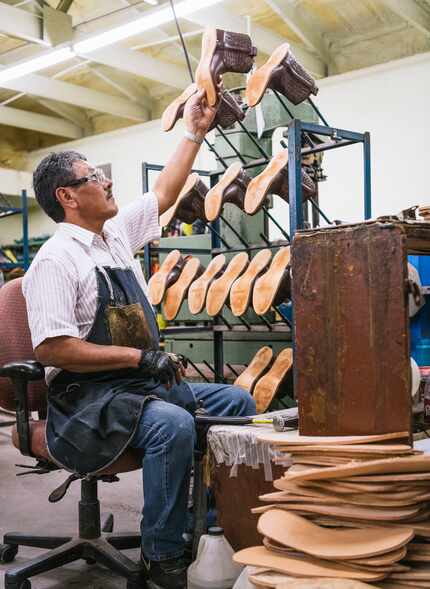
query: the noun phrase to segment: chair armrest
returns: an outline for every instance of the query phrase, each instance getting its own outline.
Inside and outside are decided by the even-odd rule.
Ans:
[[[16,418],[20,452],[24,455],[32,457],[29,421],[28,398],[28,382],[44,379],[44,369],[42,365],[35,361],[30,360],[28,361],[11,362],[0,367],[0,377],[6,377],[11,379],[13,383],[15,403]]]

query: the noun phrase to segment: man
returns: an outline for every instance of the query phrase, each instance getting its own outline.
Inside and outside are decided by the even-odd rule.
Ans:
[[[189,174],[201,143],[215,115],[215,110],[208,106],[204,92],[199,92],[188,101],[183,114],[187,132],[157,180],[152,193],[145,194],[119,212],[112,191],[112,182],[75,152],[52,153],[43,160],[34,173],[34,187],[37,200],[46,213],[59,224],[57,231],[41,248],[24,279],[23,288],[36,358],[45,365],[49,392],[46,436],[51,457],[63,467],[82,474],[96,473],[113,462],[128,446],[143,450],[144,505],[141,530],[143,561],[149,569],[149,577],[155,586],[170,589],[186,588],[186,565],[183,558],[186,511],[195,429],[192,414],[198,399],[212,415],[247,415],[255,413],[255,405],[248,393],[236,387],[214,384],[188,384],[181,380],[182,367],[173,356],[158,350],[158,332],[153,310],[147,299],[147,288],[140,265],[132,256],[146,244],[160,235],[158,217],[174,203]]]

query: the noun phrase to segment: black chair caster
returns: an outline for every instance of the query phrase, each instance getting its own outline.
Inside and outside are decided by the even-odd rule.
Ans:
[[[18,545],[8,544],[0,544],[0,563],[3,564],[12,563],[15,558],[18,552]]]

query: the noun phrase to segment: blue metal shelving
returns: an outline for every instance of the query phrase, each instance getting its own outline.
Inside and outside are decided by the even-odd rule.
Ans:
[[[26,190],[22,190],[21,195],[21,207],[19,208],[12,206],[7,197],[0,193],[0,220],[18,214],[22,215],[22,225],[23,247],[23,257],[22,262],[16,263],[11,262],[9,263],[4,263],[0,262],[0,269],[12,269],[17,267],[21,267],[25,270],[27,270],[30,264],[29,247],[28,224],[28,199]]]

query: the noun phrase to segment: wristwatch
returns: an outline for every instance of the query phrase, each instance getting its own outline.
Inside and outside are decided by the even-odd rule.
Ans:
[[[203,139],[200,139],[198,136],[187,130],[184,134],[185,138],[195,143],[200,145],[203,143]]]

